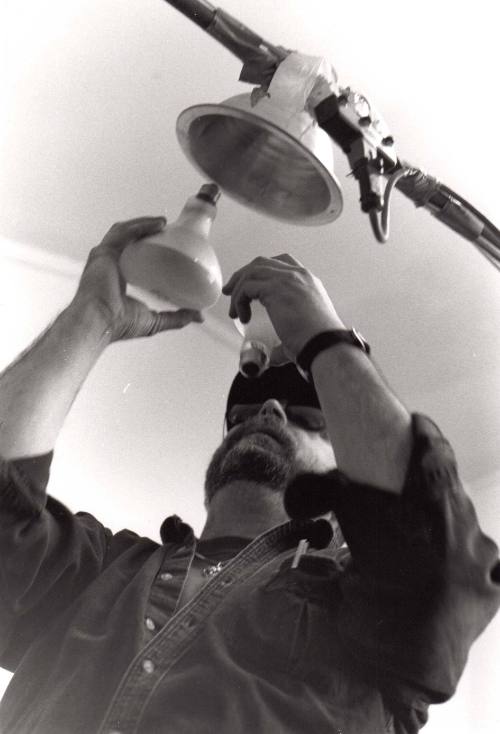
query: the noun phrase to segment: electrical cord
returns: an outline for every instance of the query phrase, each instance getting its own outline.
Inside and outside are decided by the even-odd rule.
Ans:
[[[465,199],[450,188],[431,176],[405,162],[401,162],[404,168],[412,170],[413,175],[405,181],[400,181],[398,188],[419,207],[427,208],[440,221],[470,241],[493,264],[500,263],[500,230],[483,214],[474,207]]]
[[[480,237],[477,242],[474,243],[476,247],[483,256],[488,259],[490,263],[494,265],[500,271],[500,253],[498,248],[487,240]]]
[[[388,241],[390,228],[390,201],[393,189],[399,180],[404,177],[414,173],[414,169],[403,167],[395,171],[389,179],[384,192],[384,202],[382,211],[379,217],[379,212],[374,209],[369,210],[370,221],[377,241],[383,244]]]
[[[482,230],[475,238],[468,236],[460,229],[455,230],[471,241],[484,257],[500,271],[500,231],[486,216],[476,209],[466,200],[447,186],[432,179],[434,183],[433,189],[428,189],[426,200],[421,202],[419,206],[426,206],[437,192],[448,201],[454,200],[466,212],[476,219],[478,225],[482,225]],[[403,166],[393,173],[389,179],[384,194],[384,205],[381,213],[374,209],[369,211],[370,222],[375,236],[378,242],[385,243],[389,237],[389,230],[390,200],[394,186],[404,177],[419,174],[424,175],[419,170],[403,164]],[[443,221],[438,213],[433,214]],[[451,223],[444,221],[454,228]]]
[[[440,184],[440,188],[445,194],[454,198],[460,202],[466,209],[483,222],[485,229],[482,236],[487,236],[487,239],[491,239],[493,245],[496,241],[497,246],[500,246],[500,230],[483,214],[474,207],[466,200],[454,191],[444,184]]]

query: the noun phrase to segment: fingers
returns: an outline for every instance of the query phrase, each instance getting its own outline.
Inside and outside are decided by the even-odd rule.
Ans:
[[[283,276],[294,277],[298,270],[305,271],[303,265],[291,255],[285,253],[271,258],[260,257],[256,258],[250,263],[236,271],[222,289],[223,294],[231,296],[231,301],[229,313],[230,318],[239,318],[242,323],[247,323],[251,317],[251,300],[257,299],[265,305],[273,290],[283,283]]]
[[[284,253],[273,257],[270,259],[274,260],[292,265],[297,267],[304,268],[303,264],[298,260],[289,254],[288,253]]]
[[[160,217],[142,217],[122,222],[115,223],[106,234],[100,245],[119,256],[127,246],[146,236],[155,234],[163,230],[166,224],[166,218],[162,216]]]
[[[234,272],[226,284],[222,288],[223,295],[230,295],[233,291],[239,281],[243,278],[254,275],[263,279],[271,277],[275,274],[276,270],[282,270],[288,266],[302,267],[299,262],[289,255],[283,254],[271,258],[257,257],[253,261]]]
[[[265,306],[272,285],[270,279],[254,277],[256,278],[242,278],[237,284],[232,292],[229,313],[230,318],[238,318],[244,324],[249,322],[251,318],[251,300],[258,300]]]

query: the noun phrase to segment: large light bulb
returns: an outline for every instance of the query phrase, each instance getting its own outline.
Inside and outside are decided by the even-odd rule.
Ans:
[[[128,246],[124,251],[120,259],[120,268],[126,282],[158,298],[160,303],[200,310],[213,306],[221,295],[222,275],[219,263],[214,250],[208,241],[212,224],[216,214],[216,203],[220,195],[218,187],[214,184],[204,184],[197,195],[189,198],[177,220],[167,226],[159,233],[145,238]]]

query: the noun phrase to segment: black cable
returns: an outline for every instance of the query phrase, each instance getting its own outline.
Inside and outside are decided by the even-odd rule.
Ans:
[[[465,199],[450,188],[424,172],[405,163],[406,167],[410,168],[412,175],[398,181],[396,185],[418,207],[425,207],[440,221],[473,243],[491,263],[500,262],[500,231],[488,218],[474,207]]]
[[[494,246],[488,241],[483,238],[479,238],[475,245],[480,252],[492,263],[500,270],[500,248]]]
[[[205,30],[210,26],[215,16],[216,8],[205,0],[165,0],[172,6],[198,25]]]
[[[500,230],[482,213],[474,207],[466,200],[454,191],[444,184],[440,183],[439,185],[441,190],[449,196],[451,196],[456,199],[473,214],[483,222],[487,230],[489,230],[492,235],[497,238],[497,241],[500,241]]]

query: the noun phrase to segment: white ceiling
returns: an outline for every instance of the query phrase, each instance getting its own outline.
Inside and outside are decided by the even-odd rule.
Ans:
[[[44,3],[13,0],[2,5],[4,43],[0,235],[81,260],[114,221],[167,210],[172,220],[202,180],[181,153],[174,134],[177,115],[192,103],[217,102],[248,87],[238,82],[240,62],[163,0],[52,0]],[[212,236],[225,276],[258,254],[292,253],[322,278],[345,321],[358,325],[372,345],[373,354],[402,399],[412,409],[430,413],[454,442],[466,480],[488,477],[500,468],[498,449],[500,430],[500,281],[498,272],[468,243],[396,193],[392,204],[392,235],[388,245],[377,245],[358,203],[358,190],[339,149],[336,168],[344,189],[344,213],[335,223],[321,228],[297,228],[264,218],[223,197]],[[495,3],[485,0],[468,3],[422,0],[417,5],[395,0],[344,2],[325,0],[226,0],[221,6],[272,42],[332,60],[342,84],[362,90],[374,103],[392,128],[400,156],[423,168],[459,192],[492,219],[496,218],[498,155],[498,41]],[[225,325],[227,304],[223,298],[211,313]]]
[[[162,0],[4,0],[0,5],[0,254],[1,367],[23,348],[71,297],[82,260],[114,221],[168,210],[171,220],[202,181],[176,145],[175,120],[191,104],[219,101],[242,90],[239,61]],[[393,200],[391,240],[387,245],[377,245],[358,203],[358,191],[339,150],[336,168],[344,189],[344,213],[333,225],[314,229],[291,227],[259,216],[223,197],[212,236],[225,276],[258,254],[292,253],[322,278],[346,322],[358,325],[371,342],[374,357],[408,408],[432,415],[453,442],[463,476],[471,486],[483,529],[498,539],[500,524],[498,443],[500,435],[500,274],[470,245],[396,192]],[[497,4],[489,0],[462,3],[457,0],[356,0],[224,0],[221,6],[273,43],[331,59],[342,83],[364,91],[392,127],[400,156],[423,168],[459,192],[497,223],[499,155],[496,137],[500,115]],[[58,443],[50,490],[71,508],[90,510],[116,531],[125,525],[155,538],[163,515],[178,512],[199,531],[204,523],[200,490],[207,459],[220,441],[223,409],[228,384],[237,364],[238,337],[227,317],[227,300],[222,298],[203,325],[136,343],[115,344],[98,363],[77,400]],[[433,712],[428,731],[497,731],[496,661],[497,621],[475,645],[457,697]]]

